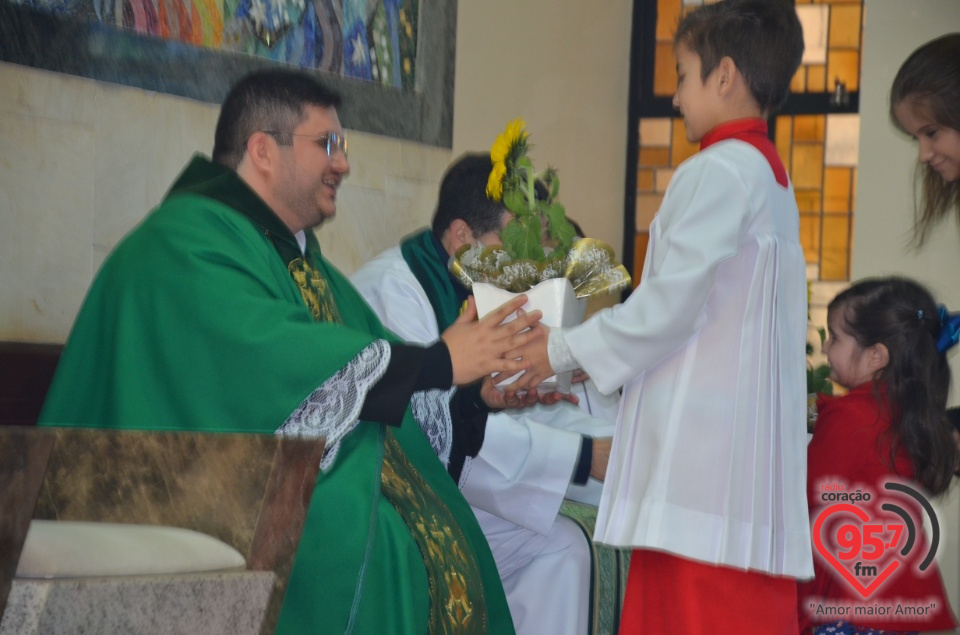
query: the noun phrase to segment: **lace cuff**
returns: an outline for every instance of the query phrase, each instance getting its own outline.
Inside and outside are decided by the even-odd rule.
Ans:
[[[452,444],[452,418],[450,410],[450,400],[456,388],[444,390],[434,389],[412,393],[411,404],[414,417],[444,466],[448,465]]]
[[[473,457],[466,457],[465,462],[458,480],[458,489],[462,490],[466,483],[469,477],[470,472],[472,468]]]
[[[551,367],[555,373],[560,373],[581,368],[579,363],[574,357],[563,336],[563,329],[555,328],[549,331],[547,344],[549,361]]]
[[[361,409],[369,389],[382,378],[390,362],[390,347],[385,340],[376,340],[364,349],[333,376],[313,391],[297,408],[275,432],[279,435],[306,438],[325,437],[326,445],[320,466],[325,472],[333,465],[342,439],[356,427]]]

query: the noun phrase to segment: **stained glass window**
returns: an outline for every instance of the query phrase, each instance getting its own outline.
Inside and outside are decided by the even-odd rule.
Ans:
[[[859,84],[863,13],[863,0],[796,0],[796,8],[805,32],[805,58],[791,85],[791,98],[781,114],[770,121],[771,133],[794,186],[800,215],[801,239],[811,275],[816,279],[841,281],[849,279],[859,127],[856,100]],[[674,169],[697,150],[698,145],[687,142],[681,119],[674,116],[670,102],[677,84],[672,42],[673,33],[682,13],[712,0],[645,0],[656,5],[656,26],[648,31],[655,41],[647,46],[654,58],[647,67],[654,77],[641,85],[650,86],[650,96],[641,100],[634,222],[636,233],[633,243],[634,280],[638,282],[648,240],[647,232]]]

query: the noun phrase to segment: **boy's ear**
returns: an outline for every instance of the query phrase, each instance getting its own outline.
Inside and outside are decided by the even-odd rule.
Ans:
[[[719,92],[721,96],[726,95],[730,90],[734,84],[734,80],[739,72],[733,59],[728,56],[724,56],[719,62],[715,70],[717,74],[717,84]]]

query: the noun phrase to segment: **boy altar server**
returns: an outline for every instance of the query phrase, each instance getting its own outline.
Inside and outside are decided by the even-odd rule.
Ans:
[[[798,212],[792,186],[767,132],[766,117],[784,101],[803,52],[803,33],[792,2],[765,0],[728,0],[696,9],[681,19],[674,39],[679,83],[673,102],[683,116],[688,140],[700,142],[700,152],[677,168],[650,231],[651,238],[640,284],[627,301],[571,329],[551,329],[548,340],[518,348],[535,365],[516,386],[534,385],[555,372],[582,367],[604,392],[624,386],[623,401],[598,517],[596,540],[613,545],[634,547],[620,633],[762,633],[769,635],[796,633],[796,578],[809,578],[813,571],[805,493],[805,376],[806,298],[804,254],[798,239]]]

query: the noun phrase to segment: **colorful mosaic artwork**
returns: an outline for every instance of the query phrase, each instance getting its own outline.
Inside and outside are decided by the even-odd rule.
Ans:
[[[97,22],[105,26],[219,51],[241,53],[404,89],[412,89],[415,84],[419,7],[420,0],[19,0],[22,6],[71,19]]]

